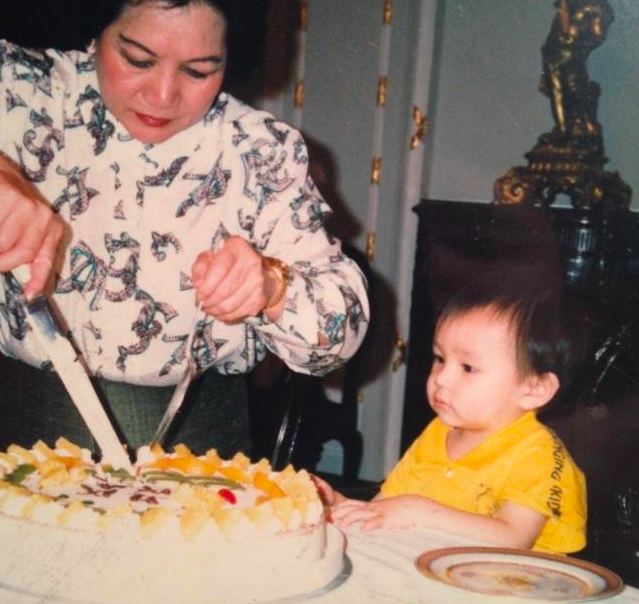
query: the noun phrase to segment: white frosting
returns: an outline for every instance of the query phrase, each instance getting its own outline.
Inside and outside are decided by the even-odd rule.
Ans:
[[[231,543],[211,537],[207,530],[207,538],[195,546],[176,536],[158,533],[155,540],[141,540],[129,531],[126,536],[96,533],[16,521],[0,513],[0,531],[3,553],[0,557],[0,579],[5,583],[47,598],[66,598],[83,602],[90,593],[90,602],[97,604],[139,604],[144,601],[159,604],[233,604],[282,598],[313,591],[332,581],[342,570],[344,541],[341,533],[331,525],[315,527],[311,533],[300,534],[292,533]]]

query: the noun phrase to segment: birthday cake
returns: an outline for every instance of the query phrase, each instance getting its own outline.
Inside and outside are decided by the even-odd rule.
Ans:
[[[0,587],[63,602],[88,602],[92,604],[174,604],[244,603],[273,600],[314,591],[330,583],[342,572],[344,541],[337,528],[325,523],[322,504],[307,471],[289,468],[274,473],[266,459],[253,464],[243,453],[224,461],[213,449],[198,457],[182,444],[169,453],[159,447],[139,449],[134,474],[93,462],[89,452],[60,437],[53,449],[40,440],[30,450],[14,445],[0,455]]]

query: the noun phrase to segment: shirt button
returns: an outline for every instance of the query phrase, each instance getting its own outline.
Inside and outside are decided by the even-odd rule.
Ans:
[[[452,469],[450,468],[448,468],[445,473],[445,477],[447,478],[451,478],[452,477],[454,473]]]

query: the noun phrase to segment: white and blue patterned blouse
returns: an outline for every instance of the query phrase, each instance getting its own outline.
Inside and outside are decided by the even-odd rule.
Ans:
[[[191,351],[201,370],[212,366],[223,374],[248,372],[269,348],[295,370],[321,375],[341,365],[359,347],[368,325],[368,306],[364,278],[356,265],[342,254],[339,242],[330,239],[322,226],[330,210],[307,175],[308,157],[304,141],[296,130],[222,92],[203,121],[155,146],[133,140],[102,103],[92,58],[84,52],[32,51],[0,40],[0,150],[14,159],[65,221],[69,236],[58,253],[53,301],[93,373],[107,379],[147,385],[174,385],[184,368],[186,338],[194,318],[194,292],[189,273],[196,256],[234,234],[245,238],[261,254],[280,258],[293,268],[282,319],[272,324],[260,316],[232,326],[203,315],[197,323]],[[17,283],[7,274],[0,279],[0,351],[35,366],[49,366],[26,326]]]

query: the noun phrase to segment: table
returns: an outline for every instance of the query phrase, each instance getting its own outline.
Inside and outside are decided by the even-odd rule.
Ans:
[[[347,533],[347,555],[352,564],[352,573],[342,584],[311,599],[306,597],[286,600],[286,604],[296,601],[314,604],[424,604],[428,603],[465,604],[471,601],[475,604],[506,604],[513,603],[524,604],[534,602],[530,600],[482,596],[447,586],[426,578],[418,572],[414,565],[415,558],[425,551],[447,547],[477,545],[478,543],[437,531],[422,529],[404,530],[379,530],[364,535],[353,529]],[[0,588],[0,604],[49,604],[40,598],[16,594]],[[639,589],[627,586],[619,595],[597,602],[609,604],[639,604]],[[215,604],[213,597],[211,604]]]
[[[426,603],[467,604],[470,600],[474,603],[506,604],[510,602],[525,603],[533,600],[483,596],[444,585],[423,576],[414,566],[414,560],[420,554],[428,550],[457,546],[480,545],[475,542],[438,531],[423,529],[404,530],[380,530],[363,535],[355,531],[349,531],[347,553],[353,565],[353,575],[336,589],[312,600],[312,604],[352,604],[362,602],[369,604],[414,603]],[[612,604],[639,603],[639,589],[627,586],[622,593],[600,601]]]

